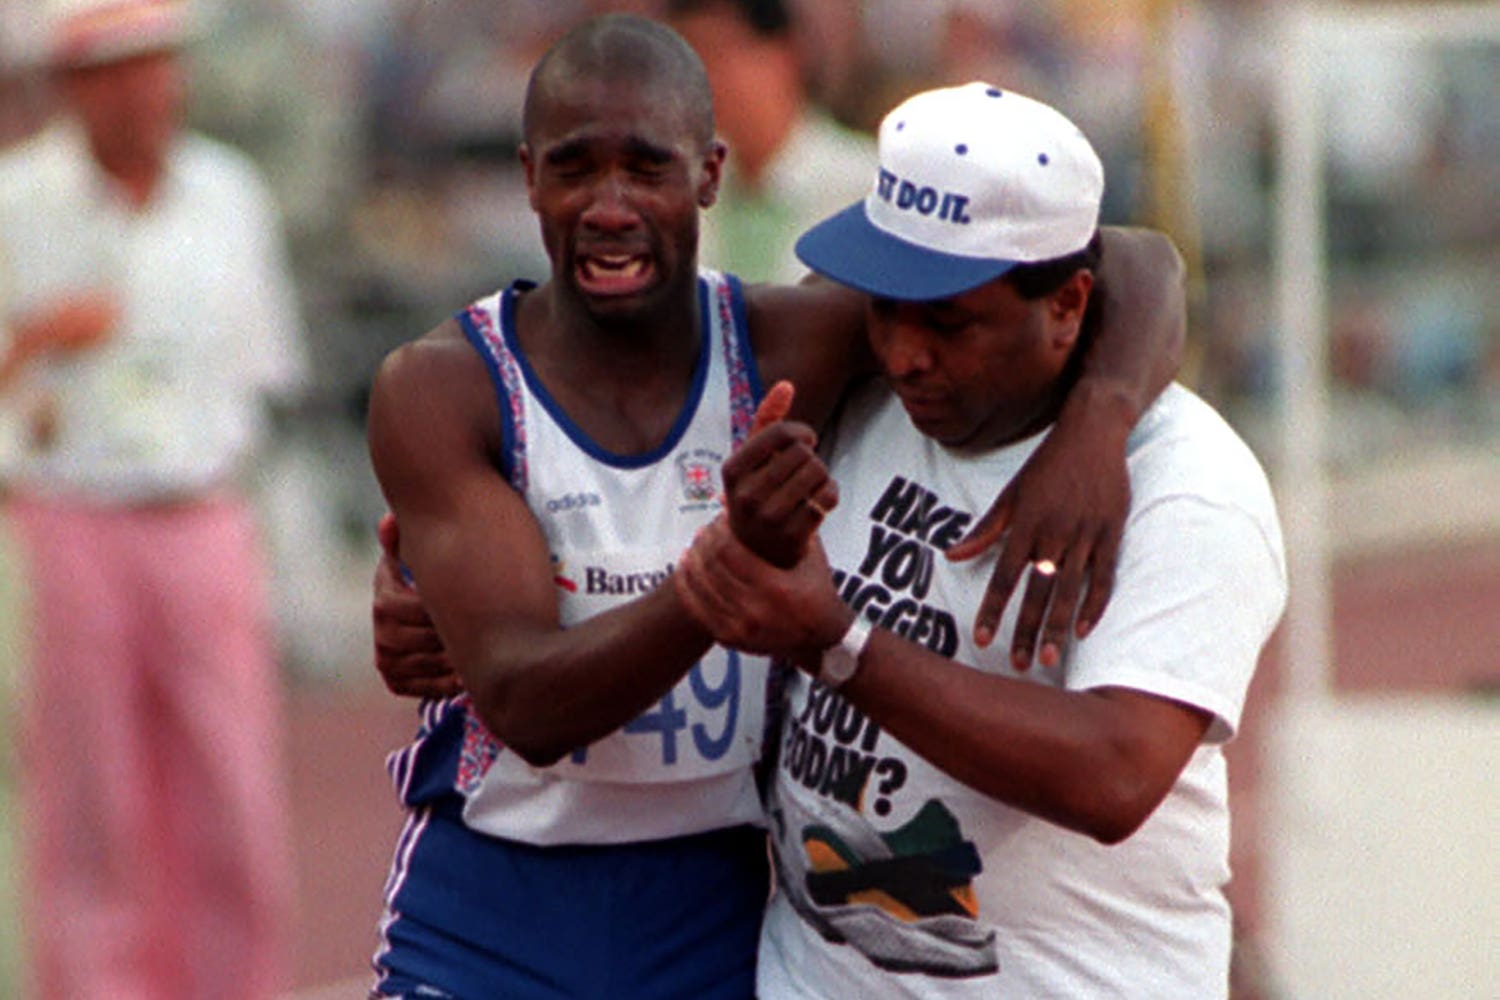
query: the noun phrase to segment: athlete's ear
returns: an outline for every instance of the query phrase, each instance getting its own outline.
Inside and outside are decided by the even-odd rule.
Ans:
[[[524,179],[530,204],[533,211],[538,210],[535,193],[535,164],[528,144],[524,141],[519,145],[518,156],[523,168]]]
[[[723,165],[727,156],[727,146],[721,141],[716,139],[711,142],[705,151],[701,160],[702,174],[698,184],[697,201],[700,208],[705,209],[712,207],[716,202],[718,189],[722,180]]]
[[[1062,350],[1070,351],[1078,337],[1094,281],[1093,273],[1086,269],[1079,269],[1058,288],[1047,297],[1046,310],[1055,345]]]

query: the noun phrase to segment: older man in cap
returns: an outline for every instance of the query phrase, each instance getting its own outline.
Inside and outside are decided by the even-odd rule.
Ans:
[[[8,290],[0,320],[0,389],[13,401],[32,400],[8,510],[30,578],[33,653],[20,744],[28,912],[37,997],[268,997],[282,984],[277,942],[291,890],[277,673],[263,595],[264,576],[252,514],[236,488],[260,431],[267,397],[295,389],[303,375],[298,326],[280,232],[267,188],[245,156],[182,129],[183,71],[177,56],[190,30],[183,4],[140,0],[70,0],[48,9],[48,61],[62,113],[53,126],[0,161],[0,286]]]
[[[1104,181],[1102,164],[1080,129],[1050,106],[982,82],[916,94],[886,116],[879,134],[880,169],[870,195],[805,233],[796,252],[822,276],[870,295],[868,338],[885,378],[855,393],[823,440],[828,467],[777,424],[752,437],[723,465],[729,515],[702,532],[672,578],[684,603],[721,644],[794,661],[768,809],[778,880],[763,926],[756,993],[760,998],[1227,997],[1231,933],[1227,899],[1229,815],[1222,745],[1236,732],[1252,671],[1286,601],[1284,551],[1272,493],[1257,459],[1217,413],[1182,385],[1169,386],[1143,414],[1124,446],[1133,497],[1120,548],[1115,593],[1105,616],[1043,655],[1032,670],[943,623],[968,620],[983,597],[987,560],[961,565],[937,557],[937,539],[963,528],[1050,433],[1076,374],[1101,249],[1096,230]],[[819,538],[794,570],[777,570],[746,547],[784,534],[801,543],[815,523]],[[1078,554],[1067,544],[1037,550],[1030,576],[1049,577]],[[832,475],[840,502],[824,522],[800,513],[824,492]],[[1000,636],[1012,635],[1025,612],[1013,601],[1001,619]]]

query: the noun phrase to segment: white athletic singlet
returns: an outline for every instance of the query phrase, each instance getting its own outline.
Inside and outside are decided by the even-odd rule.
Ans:
[[[459,316],[468,337],[482,354],[497,388],[503,420],[503,473],[526,500],[551,546],[562,624],[567,627],[635,598],[664,582],[697,531],[719,511],[720,465],[749,427],[760,391],[747,336],[739,283],[732,277],[704,269],[698,278],[704,345],[692,386],[679,418],[661,446],[646,454],[615,455],[597,446],[558,407],[518,349],[513,308],[525,285],[480,300]],[[482,725],[464,696],[427,706],[419,740],[392,756],[389,767],[409,806],[456,792],[464,798],[463,821],[477,832],[533,844],[610,844],[662,839],[763,820],[752,769],[759,755],[764,720],[766,661],[715,646],[659,703],[626,726],[549,767],[534,767],[504,748]]]

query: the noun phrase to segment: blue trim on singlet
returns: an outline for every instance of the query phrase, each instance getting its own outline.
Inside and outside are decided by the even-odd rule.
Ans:
[[[724,277],[731,291],[731,307],[734,328],[732,332],[739,346],[740,355],[743,360],[753,398],[757,406],[763,400],[766,390],[759,373],[758,364],[752,344],[742,281],[736,274],[724,273]]]
[[[505,391],[505,381],[494,354],[486,344],[483,334],[476,326],[473,314],[468,308],[455,314],[465,337],[483,360],[499,401],[499,415],[501,427],[500,471],[506,480],[514,484],[515,428]],[[499,322],[507,343],[520,365],[525,366],[524,358],[516,351],[511,333],[515,325],[515,305],[518,297],[517,293],[533,290],[536,286],[535,282],[518,278],[500,296]]]
[[[527,386],[572,441],[592,458],[608,466],[625,469],[643,468],[656,463],[673,451],[689,428],[700,404],[705,387],[713,348],[711,341],[714,331],[710,321],[708,285],[701,276],[696,282],[702,340],[690,390],[677,418],[662,443],[649,451],[637,454],[624,455],[610,451],[597,444],[586,432],[573,421],[547,390],[520,347],[513,315],[503,315],[501,333],[507,346],[516,360]]]

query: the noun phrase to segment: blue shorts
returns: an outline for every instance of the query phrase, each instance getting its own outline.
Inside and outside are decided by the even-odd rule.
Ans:
[[[398,850],[398,867],[387,892],[382,948],[376,957],[377,997],[451,997],[460,1000],[579,1000],[583,998],[743,1000],[754,996],[755,955],[769,883],[765,831],[742,827],[662,841],[621,845],[536,847],[477,834],[463,825],[455,807],[443,803],[416,814]]]

